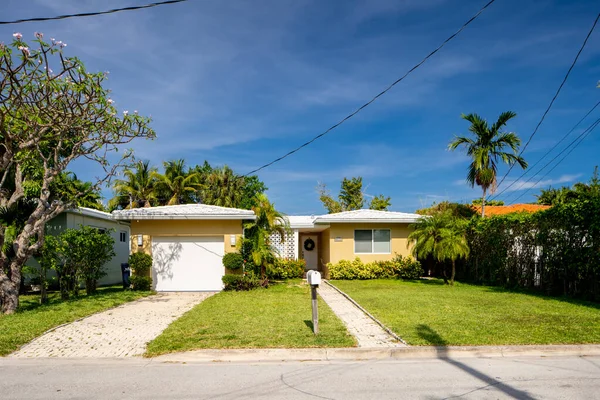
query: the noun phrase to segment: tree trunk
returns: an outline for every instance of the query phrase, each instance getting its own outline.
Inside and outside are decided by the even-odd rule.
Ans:
[[[483,188],[482,203],[481,213],[482,219],[485,215],[485,206],[486,192],[486,188]]]
[[[444,283],[447,284],[449,283],[447,275],[445,263],[443,263],[442,266],[442,271],[443,275]]]
[[[455,260],[452,260],[452,270],[451,274],[450,285],[454,285],[455,275],[456,271],[455,264]]]
[[[86,294],[89,295],[93,294],[96,292],[97,286],[97,281],[94,279],[86,279]]]
[[[18,308],[19,304],[19,294],[20,278],[18,283],[16,284],[10,279],[6,276],[3,276],[0,285],[0,300],[2,312],[4,314],[12,314],[16,312]]]

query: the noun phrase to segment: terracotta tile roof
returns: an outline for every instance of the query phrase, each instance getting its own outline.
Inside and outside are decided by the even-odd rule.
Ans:
[[[527,212],[532,213],[548,209],[552,206],[545,205],[527,204],[513,204],[515,205],[503,206],[485,206],[485,216],[504,215],[512,213],[523,212]],[[481,213],[481,206],[472,206],[477,212]]]

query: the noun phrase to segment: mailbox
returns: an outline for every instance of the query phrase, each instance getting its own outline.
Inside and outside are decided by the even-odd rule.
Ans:
[[[313,286],[317,286],[320,285],[321,281],[321,275],[318,271],[310,270],[307,274],[307,278],[309,285]]]

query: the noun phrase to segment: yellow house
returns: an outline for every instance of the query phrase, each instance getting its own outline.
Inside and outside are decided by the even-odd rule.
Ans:
[[[130,221],[132,245],[132,252],[142,251],[152,255],[153,259],[152,274],[154,289],[158,291],[212,291],[221,290],[223,286],[221,279],[225,272],[221,259],[225,253],[235,251],[237,242],[243,234],[242,220],[255,220],[254,211],[198,204],[179,205],[143,208],[113,211],[114,219]]]
[[[286,236],[283,241],[275,234],[272,239],[282,256],[288,258],[303,258],[306,262],[306,268],[321,271],[327,276],[326,265],[330,262],[335,263],[341,260],[352,260],[358,257],[364,262],[383,260],[390,260],[397,254],[405,256],[410,255],[410,250],[407,245],[410,231],[409,225],[418,221],[421,216],[417,214],[362,209],[318,216],[289,216],[288,218],[292,232]]]
[[[130,221],[132,252],[141,251],[151,254],[153,258],[152,276],[155,291],[213,291],[222,289],[222,277],[226,272],[222,264],[222,258],[225,253],[235,251],[237,243],[243,234],[243,221],[256,219],[253,211],[197,204],[130,209],[112,212],[115,220]],[[365,262],[392,259],[396,253],[407,256],[411,253],[407,245],[407,238],[410,231],[409,224],[416,222],[421,216],[407,213],[369,210],[357,210],[340,213],[317,216],[288,216],[291,230],[282,239],[277,233],[270,238],[280,257],[306,260],[306,270],[320,270],[327,276],[326,264],[330,262],[337,262],[343,259],[351,260],[358,257]]]

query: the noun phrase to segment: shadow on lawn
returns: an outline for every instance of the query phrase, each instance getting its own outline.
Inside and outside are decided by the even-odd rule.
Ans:
[[[28,297],[20,299],[19,312],[26,311],[32,311],[41,308],[62,303],[76,302],[83,299],[90,298],[90,299],[97,298],[101,298],[112,294],[124,292],[124,289],[120,286],[109,286],[105,287],[99,287],[96,293],[90,296],[82,294],[78,297],[73,297],[68,300],[61,300],[59,291],[52,291],[48,292],[49,300],[47,304],[41,304],[39,301],[39,296],[35,295],[28,295]]]
[[[600,303],[596,303],[591,301],[564,296],[550,296],[534,290],[530,289],[523,288],[519,288],[511,289],[499,286],[482,286],[488,291],[497,293],[520,294],[531,296],[546,300],[555,300],[575,305],[583,306],[593,308],[600,310]]]
[[[446,362],[476,378],[482,381],[488,385],[496,388],[508,396],[517,399],[523,399],[527,400],[534,399],[527,392],[519,390],[497,380],[477,370],[454,359],[450,358],[447,347],[448,342],[434,330],[428,326],[423,324],[417,325],[417,334],[424,340],[430,344],[436,346],[436,349],[438,358]]]

